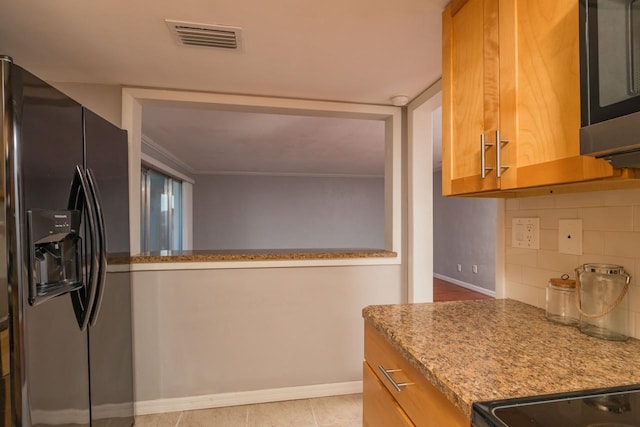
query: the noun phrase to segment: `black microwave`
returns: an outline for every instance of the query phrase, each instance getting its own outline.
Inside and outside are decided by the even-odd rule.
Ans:
[[[580,58],[581,114],[580,147],[581,154],[590,155],[609,160],[614,167],[640,167],[640,0],[580,0]]]

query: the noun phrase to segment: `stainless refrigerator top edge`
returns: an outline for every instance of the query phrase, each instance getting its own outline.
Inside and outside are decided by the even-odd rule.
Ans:
[[[0,247],[6,252],[0,267],[0,358],[2,370],[2,426],[129,426],[133,424],[133,407],[130,279],[128,272],[110,273],[108,267],[110,253],[128,254],[129,249],[127,143],[126,133],[15,64],[9,57],[0,56],[2,79],[2,147],[5,158],[0,162],[3,195],[0,222]]]

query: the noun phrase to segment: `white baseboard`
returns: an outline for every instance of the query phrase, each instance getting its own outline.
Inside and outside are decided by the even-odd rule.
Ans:
[[[471,284],[452,278],[442,275],[435,273],[434,272],[433,276],[439,279],[456,284],[457,285],[471,290],[480,293],[493,297],[495,298],[496,292]]]
[[[362,392],[362,381],[349,382],[291,387],[240,392],[235,392],[162,399],[143,401],[135,402],[135,415],[140,415],[212,408],[281,401],[360,393]]]

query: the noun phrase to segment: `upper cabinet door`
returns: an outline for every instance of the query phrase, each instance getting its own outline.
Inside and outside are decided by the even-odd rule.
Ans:
[[[510,190],[579,182],[611,177],[617,174],[606,161],[579,154],[580,100],[578,1],[571,0],[453,0],[443,14],[443,195],[468,194],[500,190]]]
[[[443,13],[443,194],[457,194],[498,189],[499,184],[496,172],[496,157],[495,132],[499,127],[499,75],[498,26],[498,0],[451,1]]]

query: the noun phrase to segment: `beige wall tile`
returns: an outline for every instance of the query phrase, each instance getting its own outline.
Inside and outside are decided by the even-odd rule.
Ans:
[[[632,334],[632,336],[637,338],[640,334],[640,313],[633,313],[635,320],[632,325],[632,329],[630,333]]]
[[[640,206],[634,206],[633,209],[633,231],[640,231]]]
[[[633,311],[634,307],[636,311],[640,311],[640,310],[637,309],[640,308],[640,286],[636,285],[632,285],[629,289],[629,305]]]
[[[535,197],[519,198],[519,209],[523,210],[530,209],[534,209],[555,208],[555,196],[539,196]]]
[[[614,191],[568,194],[538,198],[518,199],[518,203],[509,203],[511,217],[527,217],[533,212],[537,212],[541,222],[541,250],[531,250],[510,248],[511,237],[510,233],[506,235],[505,264],[505,292],[507,297],[515,299],[544,308],[546,283],[550,277],[559,277],[563,273],[567,273],[574,277],[574,269],[585,263],[606,263],[622,265],[632,277],[632,286],[629,298],[632,321],[633,336],[640,338],[640,278],[636,281],[636,272],[640,272],[640,189]],[[557,233],[554,240],[551,232],[557,229],[558,219],[582,218],[583,222],[583,255],[578,256],[557,253]],[[544,207],[550,197],[554,199],[554,206]],[[505,228],[505,232],[510,230],[510,222]]]
[[[629,206],[625,207],[610,207],[580,208],[578,211],[579,217],[583,219],[583,230],[596,231],[633,231],[633,208]]]
[[[511,219],[514,218],[535,218],[539,217],[539,211],[535,209],[528,209],[526,210],[520,210],[507,212],[507,217],[509,217],[509,225],[511,225]]]
[[[516,248],[510,247],[511,241],[511,236],[507,236],[508,246],[505,252],[505,262],[508,264],[514,264],[526,266],[536,266],[537,251],[532,249]]]
[[[558,228],[559,219],[574,219],[578,218],[578,210],[574,208],[572,209],[544,209],[539,211],[541,229],[553,229],[557,230]]]
[[[513,282],[508,282],[506,288],[506,297],[509,298],[524,302],[528,304],[543,308],[544,308],[544,290],[541,290],[535,287]],[[540,304],[541,296],[542,291],[542,305]]]
[[[640,272],[640,258],[638,258],[634,260],[633,268],[632,269],[628,269],[626,270],[632,277],[631,283],[640,286],[640,278],[636,278],[636,272]],[[640,306],[638,306],[636,311],[640,312]]]
[[[604,235],[605,246],[604,247],[604,254],[610,256],[632,257],[635,256],[640,255],[640,233],[626,232],[606,232]]]
[[[538,255],[537,266],[542,269],[546,270],[563,272],[570,274],[579,264],[579,255],[563,254],[559,253],[556,251],[539,250]]]
[[[522,282],[522,267],[521,265],[513,264],[506,264],[505,267],[505,279],[508,281],[518,282]]]
[[[604,205],[608,206],[617,206],[640,205],[640,189],[631,189],[629,190],[621,190],[607,191],[603,192]]]
[[[522,284],[532,286],[541,289],[545,289],[548,284],[550,278],[557,278],[561,277],[564,273],[570,274],[574,271],[572,269],[568,271],[562,270],[553,270],[524,267],[523,266],[522,277]]]
[[[552,251],[557,252],[558,250],[558,229],[552,230],[540,229],[540,250]]]
[[[604,250],[605,232],[597,231],[583,231],[583,254],[596,255],[604,255]]]
[[[555,205],[556,208],[568,208],[579,207],[600,206],[604,206],[604,192],[586,192],[584,193],[575,193],[558,195],[556,196]]]
[[[515,198],[508,198],[510,199],[506,199],[505,207],[506,211],[516,210],[519,209],[519,200],[521,199]]]

